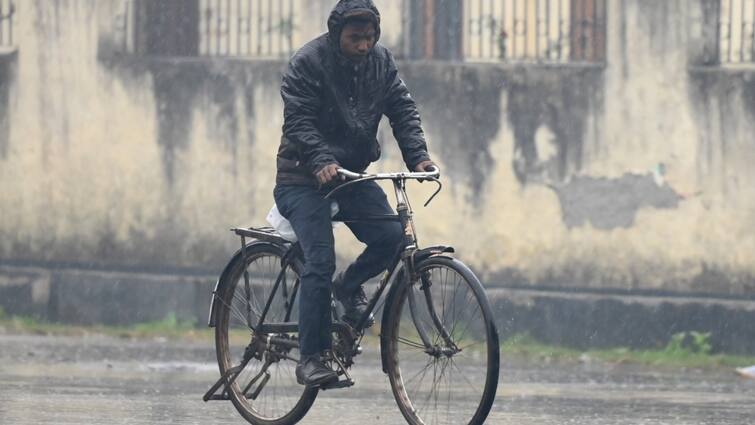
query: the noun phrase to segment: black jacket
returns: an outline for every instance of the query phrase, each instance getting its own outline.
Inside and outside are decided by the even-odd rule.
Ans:
[[[336,163],[349,170],[361,172],[380,157],[380,146],[375,138],[382,115],[387,115],[406,164],[411,171],[419,163],[429,158],[417,108],[404,83],[399,77],[393,57],[387,49],[377,43],[365,59],[357,65],[341,54],[339,40],[345,19],[343,15],[358,9],[366,9],[373,12],[379,38],[379,13],[371,0],[341,0],[332,11],[328,23],[329,32],[307,43],[292,57],[284,74],[281,90],[284,106],[283,134],[277,157],[277,184],[318,184],[314,174],[327,164]]]

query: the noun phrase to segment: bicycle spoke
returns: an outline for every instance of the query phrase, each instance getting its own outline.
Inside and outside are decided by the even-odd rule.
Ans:
[[[434,366],[435,360],[436,359],[432,359],[431,361],[426,364],[424,368],[423,368],[407,381],[405,383],[406,387],[410,383],[415,379],[420,378],[418,382],[417,380],[417,386],[413,389],[417,390],[421,384],[424,379],[425,376],[430,367],[430,366]]]
[[[475,313],[470,320],[468,320],[464,329],[459,335],[458,340],[463,340],[463,338],[466,334],[466,333],[469,329],[469,328],[472,324],[476,323],[475,320],[471,320],[481,314],[481,312],[478,307],[475,311]],[[478,317],[481,319],[482,321],[482,317]]]
[[[418,411],[422,411],[422,407],[421,406],[425,405],[433,396],[434,394],[434,390],[435,386],[433,385],[432,384],[430,391],[424,400],[420,407],[415,406],[416,407]],[[432,362],[433,368],[433,383],[435,382],[437,375],[437,362]]]
[[[427,348],[422,344],[418,343],[399,336],[398,341],[404,344],[421,350],[425,350]]]
[[[246,318],[235,306],[234,307],[232,301],[231,304],[226,304],[225,307],[228,308],[231,313],[243,323],[246,323]]]
[[[424,401],[423,405],[427,403],[432,399],[435,409],[434,411],[437,412],[438,393],[437,389],[438,385],[437,386],[438,382],[442,379],[446,365],[444,364],[441,367],[440,377],[438,374],[438,363],[444,363],[439,360],[433,363],[434,367],[433,374],[433,383],[430,392]],[[418,411],[422,410],[421,406]]]
[[[452,394],[451,387],[451,382],[453,381],[452,376],[453,372],[453,368],[449,368],[449,374],[447,382],[448,382],[447,388],[448,398],[446,402],[446,420],[450,419],[451,405],[452,405],[451,398]]]
[[[483,345],[483,342],[477,341],[476,341],[460,347],[459,348],[461,351],[462,352],[456,355],[463,355],[464,351],[466,351],[471,347],[473,347],[479,345]]]
[[[452,358],[450,361],[451,365],[456,368],[462,378],[469,386],[472,390],[478,389],[480,385],[476,386],[466,377],[464,373],[453,360]]]
[[[250,303],[247,303],[247,300],[245,299],[243,294],[235,293],[234,292],[233,299],[235,301],[239,301],[245,309],[247,308],[251,308],[254,313],[255,313],[257,317],[261,314],[261,309],[257,308],[254,308],[257,306]],[[246,317],[244,317],[245,322],[246,321]],[[238,310],[238,307],[235,308]],[[233,306],[233,301],[232,304]]]

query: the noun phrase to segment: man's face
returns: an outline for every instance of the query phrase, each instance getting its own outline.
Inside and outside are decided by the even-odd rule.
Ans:
[[[375,43],[376,32],[373,23],[369,22],[364,23],[360,22],[350,22],[345,25],[341,33],[340,41],[341,53],[352,61],[358,62],[365,58]]]

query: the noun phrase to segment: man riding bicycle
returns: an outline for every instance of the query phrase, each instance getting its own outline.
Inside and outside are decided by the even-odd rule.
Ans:
[[[429,156],[417,107],[401,79],[391,53],[377,42],[380,36],[380,15],[372,0],[339,0],[328,18],[328,32],[304,45],[291,59],[283,76],[281,91],[284,104],[283,134],[277,156],[277,172],[274,198],[280,213],[289,220],[303,250],[305,265],[301,276],[299,330],[301,359],[296,369],[297,382],[304,385],[322,385],[337,381],[338,375],[322,361],[322,353],[330,349],[331,309],[331,288],[344,309],[343,320],[353,326],[366,310],[367,304],[362,284],[385,270],[402,245],[403,231],[399,223],[392,221],[347,224],[356,237],[367,246],[363,253],[332,282],[336,262],[331,217],[331,200],[323,197],[338,179],[338,167],[361,172],[380,157],[380,147],[375,137],[383,114],[388,117],[408,169],[420,172],[430,171],[434,165]],[[368,214],[393,214],[384,192],[373,180],[341,190],[335,197],[341,213],[352,217]]]

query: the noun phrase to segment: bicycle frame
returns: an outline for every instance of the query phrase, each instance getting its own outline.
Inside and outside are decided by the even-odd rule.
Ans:
[[[396,214],[372,215],[357,217],[340,217],[335,221],[347,223],[355,222],[398,221],[403,229],[404,249],[393,258],[376,291],[368,303],[367,309],[356,325],[355,331],[360,332],[377,306],[385,290],[402,270],[408,271],[404,276],[412,281],[416,280],[414,265],[418,259],[447,252],[453,252],[453,248],[442,246],[418,249],[412,209],[406,191],[406,179],[431,180],[440,186],[424,205],[428,205],[443,187],[437,179],[438,171],[422,173],[393,173],[361,174],[339,169],[340,174],[352,179],[329,192],[324,198],[329,198],[336,192],[350,185],[369,180],[392,180],[396,201]],[[263,334],[298,332],[298,322],[288,322],[298,290],[299,281],[295,282],[287,308],[285,322],[277,323],[264,323],[272,300],[281,286],[286,290],[285,273],[288,263],[301,254],[299,243],[295,243],[284,249],[283,262],[275,283],[258,321],[255,325],[248,318],[248,324],[252,331]],[[233,228],[234,232],[242,238],[240,253],[245,259],[246,237],[256,238],[282,246],[286,241],[279,237],[252,229]],[[215,301],[211,307],[209,326],[214,326]],[[249,276],[245,269],[244,282],[247,294],[249,294]],[[424,332],[420,329],[420,337],[429,349],[430,343]],[[293,341],[285,341],[289,346]],[[337,322],[334,326],[344,325]],[[391,289],[387,298],[390,299]],[[393,284],[392,289],[398,285]],[[214,298],[217,299],[216,290]]]
[[[398,221],[403,229],[404,248],[394,256],[377,289],[369,301],[365,312],[353,328],[340,320],[335,320],[332,325],[332,331],[347,338],[348,344],[345,351],[332,357],[347,379],[330,388],[353,386],[353,381],[349,376],[347,370],[353,356],[360,353],[359,345],[365,325],[377,307],[386,289],[391,287],[384,301],[390,306],[403,284],[419,281],[427,303],[433,324],[445,342],[447,348],[434,346],[416,316],[416,301],[413,293],[409,293],[410,312],[425,350],[428,354],[436,356],[447,354],[445,350],[459,351],[433,308],[430,291],[430,284],[424,276],[418,276],[415,265],[431,256],[454,252],[452,247],[441,246],[419,249],[413,219],[413,213],[406,191],[406,179],[426,179],[438,184],[438,189],[424,205],[428,205],[443,187],[437,179],[438,172],[418,173],[360,174],[339,170],[341,174],[354,179],[329,192],[325,198],[348,186],[362,181],[388,179],[392,180],[397,203],[396,214],[368,215],[361,217],[340,217],[335,221],[344,222]],[[233,228],[234,232],[241,237],[241,247],[223,272],[213,293],[213,302],[211,306],[209,325],[214,328],[215,320],[216,302],[224,302],[218,295],[218,286],[225,275],[231,271],[232,264],[239,260],[246,261],[248,248],[246,238],[259,239],[263,243],[271,243],[282,250],[281,269],[256,324],[252,323],[251,303],[247,301],[246,322],[252,333],[252,339],[245,351],[241,364],[228,370],[203,397],[205,401],[227,399],[226,389],[237,377],[252,357],[257,357],[256,350],[267,350],[274,346],[290,349],[299,347],[299,342],[284,334],[298,332],[298,322],[291,322],[290,318],[301,281],[296,280],[289,296],[286,276],[287,266],[303,256],[300,245],[286,241],[269,229],[247,229]],[[285,304],[285,315],[282,322],[277,323],[265,322],[276,294],[282,287],[284,292]],[[264,379],[252,395],[254,399],[270,377],[261,371],[244,390],[245,394],[258,379]],[[245,266],[243,273],[244,295],[249,301],[251,295],[251,286],[249,274]],[[381,349],[383,371],[387,370],[386,349]],[[345,367],[337,355],[346,356],[348,363]],[[381,347],[386,345],[385,333],[381,333]],[[389,318],[383,314],[383,328]],[[223,386],[223,395],[214,394]],[[397,279],[403,270],[403,279]]]

